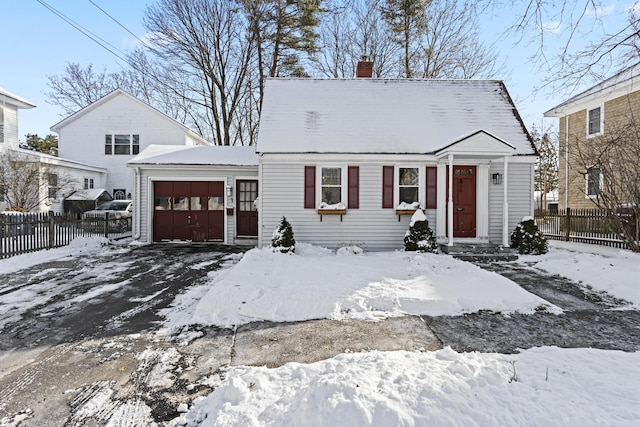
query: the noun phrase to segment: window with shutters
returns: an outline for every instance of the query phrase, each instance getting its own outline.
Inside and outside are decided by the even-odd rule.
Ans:
[[[304,207],[307,209],[317,209],[319,213],[326,214],[336,213],[340,214],[345,212],[347,208],[350,209],[355,209],[359,208],[359,166],[305,166],[304,173]]]

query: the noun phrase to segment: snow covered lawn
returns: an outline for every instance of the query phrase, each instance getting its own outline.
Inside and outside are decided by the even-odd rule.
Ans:
[[[579,426],[599,425],[636,426],[640,418],[638,379],[640,375],[640,354],[588,349],[562,349],[547,347],[527,350],[517,355],[504,355],[492,353],[458,353],[448,348],[431,353],[408,352],[376,352],[343,354],[331,359],[306,365],[290,363],[276,369],[260,367],[237,367],[226,372],[224,381],[208,397],[199,399],[187,416],[188,425],[217,426],[375,426]]]
[[[484,310],[507,313],[514,312],[531,313],[542,309],[559,314],[559,308],[526,291],[511,281],[497,274],[485,271],[472,264],[441,255],[400,251],[354,255],[348,251],[337,253],[309,245],[297,244],[296,254],[275,253],[268,249],[252,249],[231,269],[212,273],[210,283],[180,297],[176,305],[192,306],[191,310],[170,310],[167,314],[170,325],[175,327],[187,324],[199,324],[230,327],[255,321],[298,321],[321,318],[378,320],[393,316],[412,315],[456,315]]]

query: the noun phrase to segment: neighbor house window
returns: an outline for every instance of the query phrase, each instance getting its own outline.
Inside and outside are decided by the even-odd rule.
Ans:
[[[92,178],[84,178],[84,189],[93,189],[94,187],[94,179]]]
[[[591,197],[595,197],[601,195],[602,178],[602,174],[599,166],[593,166],[587,169],[586,180],[586,190],[587,196]]]
[[[400,167],[398,171],[399,174],[398,179],[399,203],[406,203],[411,204],[419,201],[418,197],[419,191],[419,168],[404,168]]]
[[[588,111],[587,123],[588,127],[588,135],[595,135],[601,133],[601,121],[602,117],[601,112],[601,108],[599,107],[589,110]]]
[[[342,168],[322,168],[321,173],[321,202],[332,205],[342,202]]]
[[[53,199],[57,198],[56,197],[57,192],[58,188],[58,175],[53,173],[48,173],[47,175],[48,187],[48,198]]]
[[[116,200],[125,200],[126,198],[126,190],[124,189],[114,189],[113,192],[113,198]]]
[[[135,155],[139,153],[140,139],[138,134],[107,134],[105,137],[105,155]]]

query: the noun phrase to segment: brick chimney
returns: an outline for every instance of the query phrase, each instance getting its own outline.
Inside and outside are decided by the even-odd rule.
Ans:
[[[357,64],[356,73],[356,78],[372,78],[373,70],[373,62],[369,61],[367,56],[363,56]]]

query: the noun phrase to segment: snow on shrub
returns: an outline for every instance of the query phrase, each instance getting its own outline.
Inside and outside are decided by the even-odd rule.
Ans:
[[[276,251],[283,253],[291,253],[295,252],[295,241],[293,232],[291,224],[287,221],[285,217],[283,216],[278,226],[274,231],[272,235],[271,246]]]
[[[546,237],[539,231],[534,219],[531,217],[524,217],[516,227],[510,237],[511,247],[517,250],[521,254],[531,254],[538,255],[546,253],[548,250],[548,245]]]
[[[412,215],[409,230],[405,233],[404,242],[405,251],[436,252],[437,250],[437,245],[435,237],[429,226],[428,221],[424,213],[420,208]]]

